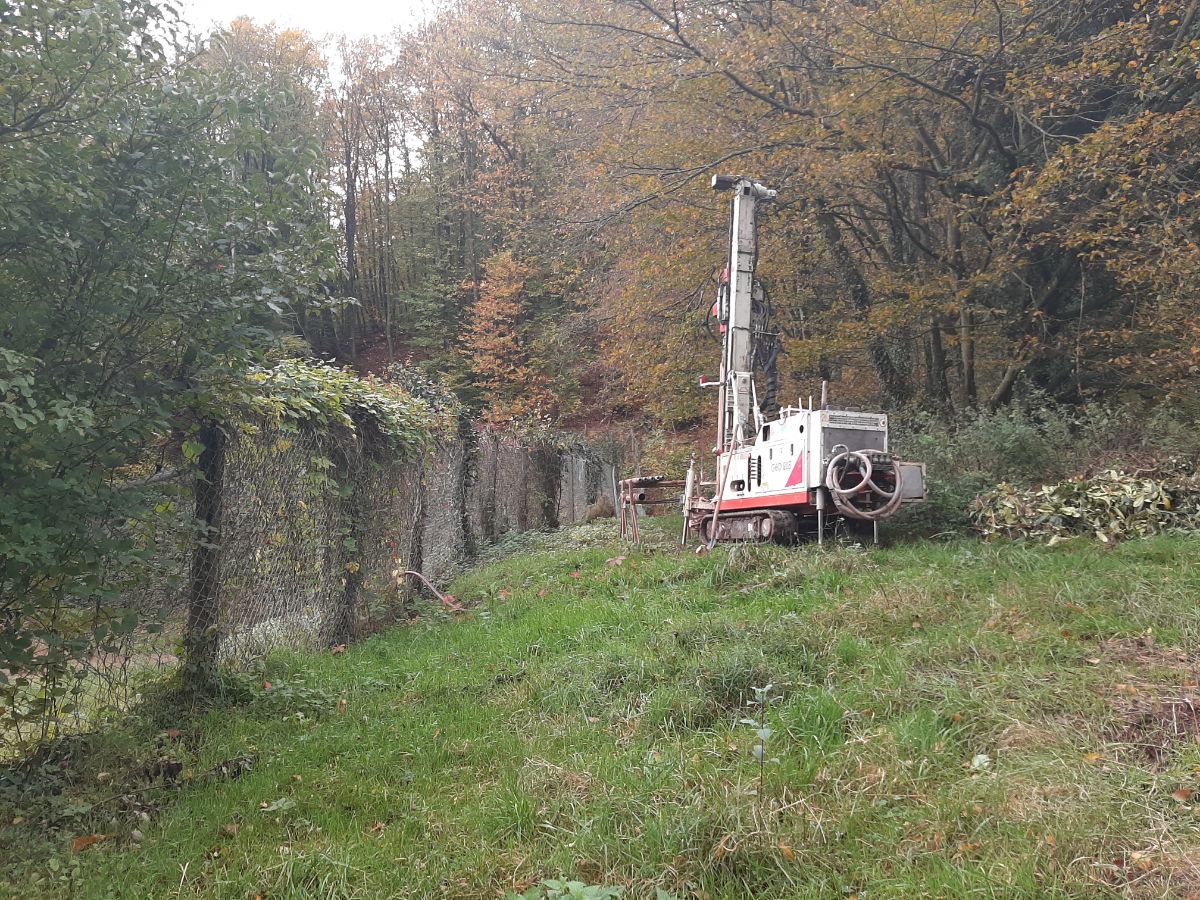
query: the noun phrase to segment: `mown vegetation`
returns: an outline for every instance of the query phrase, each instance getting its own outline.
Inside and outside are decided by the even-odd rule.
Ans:
[[[623,550],[603,523],[509,544],[452,588],[471,611],[451,622],[438,612],[340,653],[272,658],[261,672],[229,681],[225,704],[204,713],[151,704],[111,731],[66,741],[0,776],[6,891],[16,896],[496,897],[560,877],[625,888],[630,897],[1152,896],[1185,894],[1199,884],[1197,658],[1197,541],[1163,536],[1106,549],[1091,541],[1046,548],[1009,542],[912,544],[877,551],[726,547],[705,558],[671,549],[670,522],[654,531],[660,549]],[[756,688],[766,691],[764,772],[759,769]]]

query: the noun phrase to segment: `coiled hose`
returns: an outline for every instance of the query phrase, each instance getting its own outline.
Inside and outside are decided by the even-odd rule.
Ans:
[[[873,479],[875,473],[870,452],[843,450],[831,459],[827,468],[825,485],[831,494],[836,510],[847,518],[865,521],[878,521],[892,516],[902,503],[902,480],[899,468],[893,468],[894,489],[890,492],[877,485]],[[873,495],[882,498],[883,504],[874,508],[856,506],[853,497],[864,495],[869,498]],[[861,477],[858,483],[849,487],[843,487],[842,480],[852,462],[856,464],[856,469]],[[890,462],[891,457],[884,454],[874,454]]]

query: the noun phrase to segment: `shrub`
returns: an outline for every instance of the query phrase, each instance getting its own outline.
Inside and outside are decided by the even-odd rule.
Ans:
[[[1131,405],[1066,406],[1035,394],[996,411],[970,411],[950,420],[918,415],[899,423],[892,445],[903,457],[926,462],[929,502],[907,513],[907,525],[921,531],[959,531],[971,526],[976,497],[1000,485],[1008,485],[1011,491],[1062,482],[1074,476],[1093,476],[1114,467],[1135,470],[1163,464],[1167,459],[1190,460],[1200,454],[1200,436],[1193,424],[1197,411],[1185,403],[1164,404],[1150,411]]]

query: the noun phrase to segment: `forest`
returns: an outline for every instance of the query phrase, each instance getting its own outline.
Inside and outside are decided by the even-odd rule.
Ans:
[[[316,35],[248,15],[201,33],[170,0],[0,0],[0,848],[0,893],[16,896],[560,897],[1191,896],[1200,887],[1197,553],[1200,538],[1200,0],[440,0],[419,23],[366,39]],[[675,516],[646,516],[644,544],[616,534],[618,478],[659,469],[674,477],[709,440],[722,325],[713,314],[729,252],[728,202],[710,188],[714,175],[750,177],[778,193],[760,212],[757,274],[782,404],[829,390],[845,423],[866,409],[889,413],[894,444],[864,450],[863,491],[896,451],[927,467],[928,501],[898,516],[885,548],[843,531],[826,546],[681,546]],[[778,434],[774,466],[798,493],[803,457]],[[812,483],[819,541],[829,481]],[[817,476],[857,451],[836,443]],[[743,488],[764,470],[746,451]],[[708,503],[715,530],[726,481]]]
[[[1003,407],[1019,388],[1075,405],[1114,398],[1152,404],[1190,393],[1200,356],[1192,287],[1198,272],[1200,34],[1195,2],[746,0],[450,2],[412,31],[334,42],[240,18],[215,35],[197,36],[166,6],[144,0],[8,4],[0,17],[4,46],[0,162],[0,281],[6,421],[19,427],[34,413],[19,402],[25,386],[40,399],[38,426],[68,429],[85,417],[136,430],[215,389],[233,366],[275,351],[372,369],[408,361],[443,379],[488,421],[633,422],[683,428],[704,421],[699,379],[715,364],[715,334],[707,316],[723,261],[724,212],[707,185],[711,173],[749,174],[780,192],[763,228],[761,267],[780,341],[784,397],[810,392],[824,379],[845,399],[945,414]],[[132,398],[150,414],[124,424],[102,411]]]
[[[8,613],[39,592],[103,592],[101,570],[119,571],[137,555],[125,538],[97,539],[93,518],[137,517],[158,502],[143,490],[173,473],[168,447],[194,463],[202,423],[252,401],[248,387],[279,360],[326,362],[376,376],[398,363],[446,386],[478,421],[554,430],[635,426],[687,434],[707,423],[700,378],[713,375],[718,337],[710,313],[724,259],[725,211],[708,186],[711,174],[750,174],[779,192],[762,222],[760,269],[780,350],[781,397],[810,394],[825,380],[837,397],[949,427],[1031,396],[1058,409],[1191,409],[1200,357],[1194,286],[1200,271],[1200,29],[1196,1],[992,0],[745,0],[533,0],[448,2],[414,28],[367,40],[327,39],[242,18],[203,36],[158,0],[57,0],[7,3],[0,12],[0,467],[0,577]],[[333,414],[351,402],[342,381],[319,376],[288,389],[301,407],[320,384]]]
[[[354,362],[368,347],[390,359],[411,356],[449,380],[490,418],[639,419],[674,426],[696,423],[704,404],[696,383],[714,365],[715,341],[707,315],[723,260],[724,213],[707,186],[712,173],[749,174],[779,191],[780,201],[763,226],[761,269],[782,343],[783,396],[795,396],[827,378],[841,395],[891,408],[919,407],[943,413],[1005,405],[1019,384],[1072,404],[1117,397],[1156,402],[1188,389],[1200,359],[1191,303],[1197,268],[1197,96],[1200,55],[1194,2],[727,2],[644,0],[605,2],[454,3],[413,33],[321,48],[305,36],[239,21],[212,42],[212,63],[289,97],[265,110],[257,126],[277,140],[323,148],[322,164],[309,173],[327,193],[336,271],[321,309],[289,299],[285,315],[314,351]],[[284,163],[261,153],[251,166],[268,173]]]

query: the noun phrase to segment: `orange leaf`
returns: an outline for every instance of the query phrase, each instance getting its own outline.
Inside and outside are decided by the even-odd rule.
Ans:
[[[711,854],[713,859],[719,860],[725,856],[729,850],[728,844],[732,839],[732,835],[726,835],[721,840],[713,849]]]
[[[1192,789],[1185,788],[1181,788],[1171,793],[1172,797],[1179,802],[1184,803],[1188,802],[1192,799],[1193,793]]]
[[[95,844],[107,839],[109,835],[101,834],[92,834],[76,837],[72,842],[71,847],[74,852],[79,852]]]
[[[788,845],[780,842],[779,847],[780,851],[786,860],[793,861],[796,855],[794,849]]]

